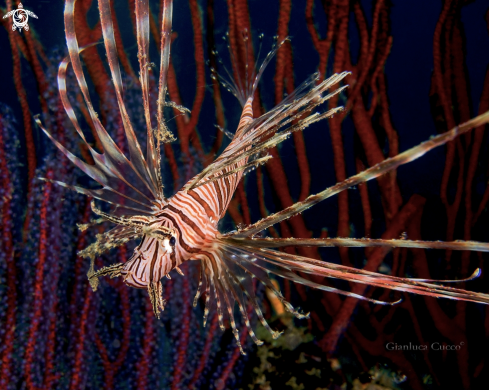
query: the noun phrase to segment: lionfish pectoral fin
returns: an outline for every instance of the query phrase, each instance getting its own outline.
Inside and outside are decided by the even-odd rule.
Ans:
[[[204,327],[208,317],[211,299],[216,302],[217,319],[221,329],[225,330],[224,319],[227,317],[240,352],[245,355],[242,343],[244,334],[239,332],[238,327],[239,323],[235,320],[234,307],[237,303],[246,331],[257,346],[262,345],[263,341],[256,337],[250,319],[250,310],[254,309],[260,322],[270,333],[273,339],[277,338],[283,333],[271,329],[264,317],[254,291],[254,279],[257,275],[245,268],[240,266],[235,259],[234,253],[225,246],[221,246],[211,259],[201,261],[200,280],[195,302],[205,289]],[[299,317],[305,316],[293,309],[292,305],[287,302],[289,308]],[[267,278],[260,274],[257,279]],[[268,283],[273,287],[272,282]]]
[[[204,283],[203,273],[204,271],[204,265],[201,264],[200,266],[199,277],[199,282],[195,296],[193,302],[193,307],[196,307],[199,299],[203,291]],[[205,326],[206,319],[204,316],[204,328]]]
[[[155,316],[160,320],[160,311],[164,311],[166,300],[162,296],[162,287],[161,280],[157,282],[152,282],[148,284],[148,293],[152,306]]]
[[[427,282],[425,278],[421,280],[392,276],[354,268],[277,251],[265,248],[255,248],[243,246],[236,246],[229,249],[239,261],[241,265],[249,269],[258,268],[268,273],[272,273],[290,280],[318,289],[337,293],[347,296],[365,300],[384,305],[393,305],[398,303],[402,300],[391,302],[378,301],[352,292],[344,291],[311,281],[300,276],[297,272],[352,282],[374,287],[378,287],[437,298],[445,298],[462,301],[489,304],[489,294],[477,293],[432,283],[434,281]],[[481,273],[477,270],[468,278],[462,280],[472,280]],[[257,270],[252,270],[256,276]]]
[[[446,250],[465,250],[485,252],[489,252],[489,243],[459,240],[453,241],[430,241],[399,239],[344,238],[343,237],[331,238],[236,238],[235,235],[241,232],[233,232],[225,236],[225,240],[238,245],[244,245],[256,248],[277,248],[291,246],[324,247],[374,247],[397,248],[445,249]]]
[[[251,273],[263,284],[272,291],[284,307],[284,309],[299,319],[309,318],[309,313],[304,314],[290,304],[283,296],[279,289],[270,281],[269,274],[273,274],[282,278],[313,288],[371,302],[375,304],[384,305],[394,305],[400,303],[401,299],[391,302],[382,301],[370,298],[357,294],[322,284],[316,283],[299,275],[295,271],[301,271],[307,273],[313,273],[320,276],[320,272],[311,272],[305,267],[299,267],[301,256],[289,255],[290,258],[296,260],[296,265],[292,262],[281,258],[283,253],[271,251],[267,252],[264,249],[251,251],[246,248],[240,248],[236,247],[229,249],[238,261],[239,266]]]

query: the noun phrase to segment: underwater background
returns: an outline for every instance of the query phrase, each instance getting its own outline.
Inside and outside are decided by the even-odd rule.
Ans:
[[[377,306],[277,280],[286,298],[312,315],[309,320],[296,321],[283,313],[283,307],[257,285],[271,327],[286,331],[279,340],[273,340],[254,322],[266,345],[257,348],[240,325],[246,356],[241,356],[230,330],[220,331],[214,312],[206,328],[202,326],[203,302],[192,308],[199,266],[191,262],[182,267],[185,277],[172,272],[172,280],[164,280],[164,297],[169,302],[159,322],[155,319],[146,292],[126,287],[120,280],[102,280],[98,291],[93,293],[86,278],[89,263],[75,254],[95,239],[98,227],[80,233],[76,223],[87,223],[92,217],[88,198],[36,179],[41,176],[89,186],[88,180],[61,155],[33,122],[36,113],[62,144],[86,158],[60,102],[56,82],[57,65],[67,53],[63,21],[64,1],[27,0],[22,5],[39,17],[29,19],[30,31],[11,31],[11,19],[0,19],[0,179],[1,241],[0,266],[0,389],[146,389],[440,389],[444,388],[485,389],[489,380],[489,312],[486,306],[369,289],[364,293],[377,299],[404,299],[394,307]],[[265,71],[259,87],[260,101],[255,110],[266,112],[316,70],[323,76],[350,69],[350,87],[337,101],[349,109],[349,114],[316,124],[282,144],[267,165],[246,176],[245,184],[239,187],[220,231],[255,221],[423,141],[489,109],[489,5],[484,1],[387,1],[333,0],[325,1],[192,0],[174,2],[172,64],[169,82],[170,99],[193,110],[188,118],[165,112],[178,141],[164,148],[164,184],[168,196],[209,163],[228,141],[216,124],[232,132],[238,123],[241,108],[233,96],[210,79],[210,66],[231,68],[225,35],[238,48],[246,27],[254,43],[253,57],[264,58],[275,38],[292,37]],[[273,237],[359,237],[489,241],[488,129],[479,128],[384,177],[341,194],[266,232]],[[479,266],[483,275],[456,287],[488,293],[489,277],[488,254],[414,249],[375,250],[326,248],[306,252],[311,257],[401,276],[440,279],[466,278]],[[134,34],[134,0],[113,2],[118,28],[119,55],[125,74],[125,100],[143,138],[144,123],[140,93],[137,84],[137,47]],[[125,145],[102,44],[83,52],[91,92],[103,123],[123,149]],[[80,47],[102,40],[96,1],[76,0],[76,27]],[[97,267],[126,260],[134,248],[130,244],[96,260]],[[83,107],[73,74],[68,72],[68,92],[80,118],[84,116]],[[159,1],[151,1],[153,40],[158,34]],[[0,15],[18,6],[18,1],[0,1]],[[345,282],[331,280],[335,288],[354,289]],[[150,54],[158,61],[155,41]],[[82,121],[84,130],[90,135],[90,125]],[[243,53],[235,57],[242,66]]]

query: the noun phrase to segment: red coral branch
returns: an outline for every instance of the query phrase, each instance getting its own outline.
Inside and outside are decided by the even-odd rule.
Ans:
[[[137,364],[137,388],[143,390],[148,388],[148,377],[150,373],[150,368],[152,361],[152,354],[155,344],[155,328],[154,326],[155,320],[152,306],[148,298],[146,299],[145,312],[146,310],[145,319],[145,324],[141,357]]]
[[[34,283],[34,294],[32,306],[31,323],[29,329],[29,333],[25,353],[24,373],[26,378],[26,384],[28,389],[35,389],[33,369],[34,360],[36,352],[37,338],[37,334],[42,316],[43,304],[44,265],[46,260],[48,239],[47,234],[47,221],[48,205],[50,201],[52,186],[52,182],[46,182],[43,193],[43,198],[40,210],[40,234],[39,241],[38,258]],[[49,179],[53,179],[53,172],[50,168],[45,176]]]
[[[85,352],[85,347],[87,330],[87,321],[93,296],[93,292],[90,286],[86,283],[85,297],[80,317],[79,330],[76,340],[75,345],[76,346],[74,359],[74,363],[71,376],[70,386],[70,390],[76,390],[82,387],[82,382],[83,384],[85,372],[81,372],[86,368],[84,352]]]
[[[14,83],[18,98],[21,106],[23,118],[27,153],[28,177],[28,191],[31,192],[31,183],[35,175],[36,163],[36,152],[34,142],[30,110],[28,104],[26,92],[23,86],[21,72],[21,63],[16,41],[15,31],[12,31],[12,22],[10,18],[9,19],[8,25],[7,29],[11,48],[13,64],[13,75]],[[6,4],[8,13],[12,10],[12,0],[7,0]]]
[[[321,342],[322,346],[327,353],[332,354],[336,348],[339,339],[344,332],[350,320],[352,313],[359,301],[353,298],[346,298],[343,303],[340,309],[336,315],[331,326]],[[415,194],[393,219],[387,230],[382,234],[382,238],[387,239],[397,237],[405,230],[408,222],[425,203],[425,199]],[[366,270],[373,271],[377,271],[384,258],[390,250],[385,248],[376,248],[370,255],[364,268]],[[351,290],[357,294],[363,295],[367,287],[364,285],[355,285]]]
[[[184,304],[182,307],[182,321],[179,342],[176,358],[174,364],[173,379],[171,387],[172,390],[176,390],[180,389],[183,374],[187,367],[186,360],[187,362],[187,348],[190,336],[190,305]],[[190,302],[190,286],[188,276],[184,276],[182,284],[182,298],[183,302],[188,303]],[[182,268],[186,273],[187,267],[186,266]]]
[[[3,135],[4,131],[3,124],[3,119],[0,115],[0,172],[2,179],[2,187],[3,197],[1,210],[2,214],[2,251],[5,255],[7,266],[7,303],[6,317],[3,323],[4,324],[5,332],[2,342],[3,349],[2,351],[0,375],[0,387],[6,388],[9,382],[11,370],[11,365],[15,334],[17,290],[16,283],[16,271],[13,246],[12,229],[13,228],[11,210],[11,204],[13,188],[7,164],[7,158],[5,145]]]

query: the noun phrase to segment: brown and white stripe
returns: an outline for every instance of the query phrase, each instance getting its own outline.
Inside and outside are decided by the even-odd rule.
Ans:
[[[209,265],[212,273],[219,273],[221,266],[218,250],[214,250],[212,244],[218,234],[217,224],[224,214],[244,171],[240,171],[189,191],[181,191],[174,195],[163,209],[154,216],[158,219],[150,225],[161,226],[174,230],[176,245],[171,246],[168,239],[160,240],[149,235],[145,236],[132,257],[125,265],[122,274],[127,285],[139,288],[145,288],[152,283],[158,281],[176,267],[188,260],[201,260]],[[238,130],[242,130],[253,118],[252,101],[250,97],[245,105]],[[245,159],[224,169],[222,173],[230,172],[240,166],[246,164],[247,160]]]

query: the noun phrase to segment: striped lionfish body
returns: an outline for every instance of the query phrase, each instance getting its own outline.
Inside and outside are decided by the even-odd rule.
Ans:
[[[92,259],[88,278],[95,291],[100,276],[122,277],[127,286],[147,289],[156,315],[164,308],[161,279],[173,270],[182,273],[179,266],[187,260],[201,261],[200,281],[194,305],[201,295],[205,294],[205,322],[211,305],[215,300],[220,324],[224,329],[224,316],[228,317],[239,346],[239,339],[234,318],[234,304],[238,305],[250,335],[257,344],[261,344],[252,331],[246,307],[251,304],[262,324],[276,337],[280,334],[272,330],[265,320],[254,292],[254,280],[258,280],[275,293],[287,310],[299,318],[305,317],[287,302],[269,276],[273,274],[307,286],[385,305],[397,303],[379,301],[310,280],[308,274],[430,296],[485,303],[489,304],[489,295],[442,286],[431,280],[401,278],[343,266],[277,251],[276,248],[290,246],[364,246],[407,247],[489,251],[489,244],[470,242],[431,242],[400,240],[327,239],[284,239],[256,238],[257,234],[276,224],[300,213],[321,201],[353,186],[380,176],[408,162],[415,160],[430,150],[451,140],[460,134],[489,121],[487,113],[364,171],[321,192],[248,226],[229,233],[219,233],[218,226],[244,173],[270,159],[265,153],[297,131],[301,131],[313,123],[329,117],[343,109],[338,106],[320,114],[316,109],[347,86],[339,86],[348,73],[336,74],[319,84],[317,74],[310,77],[274,109],[257,118],[253,114],[253,100],[259,80],[266,66],[283,42],[275,45],[256,72],[242,82],[225,84],[239,99],[243,109],[238,128],[228,146],[216,160],[193,178],[171,198],[164,197],[160,167],[160,145],[173,138],[165,123],[163,112],[165,106],[177,107],[174,103],[166,102],[166,82],[169,62],[172,12],[172,0],[163,1],[160,69],[155,131],[151,121],[149,82],[149,9],[148,0],[136,0],[136,14],[138,53],[142,99],[147,127],[147,151],[143,153],[134,131],[122,97],[122,81],[113,29],[109,0],[98,0],[105,48],[129,150],[129,158],[123,153],[108,134],[95,113],[82,69],[80,54],[83,49],[78,46],[74,25],[75,0],[66,0],[65,25],[69,56],[59,66],[58,81],[61,100],[70,119],[92,157],[95,165],[88,164],[75,156],[43,129],[56,145],[71,161],[102,186],[98,191],[56,182],[114,207],[112,212],[103,212],[92,200],[92,210],[105,221],[115,224],[114,228],[98,236],[96,241],[79,254]],[[71,64],[103,151],[99,153],[86,141],[68,97],[66,89],[66,70]],[[127,262],[105,267],[95,272],[94,260],[98,255],[134,239],[142,240]],[[480,275],[477,269],[472,276],[465,281]]]
[[[121,274],[124,278],[125,283],[135,288],[145,288],[169,273],[174,269],[183,274],[178,266],[188,260],[199,260],[207,264],[212,264],[210,270],[216,270],[219,265],[219,255],[216,251],[216,240],[219,234],[216,226],[225,213],[244,171],[238,169],[246,165],[246,158],[223,170],[224,175],[208,183],[193,189],[181,191],[174,195],[162,209],[156,213],[154,221],[148,221],[148,225],[172,231],[171,235],[162,240],[151,236],[144,237],[132,256],[122,269]],[[237,132],[241,130],[252,121],[252,99],[247,99]]]
[[[163,276],[169,277],[170,270],[175,269],[182,275],[179,265],[188,260],[199,260],[211,279],[219,278],[223,271],[221,264],[222,253],[219,249],[218,241],[219,233],[217,225],[225,213],[238,184],[244,172],[241,168],[245,167],[248,157],[225,168],[217,178],[196,188],[180,191],[171,198],[161,211],[155,214],[155,220],[148,224],[172,231],[172,235],[162,240],[151,236],[145,236],[131,258],[123,266],[120,273],[127,285],[138,288],[147,288],[154,306],[155,312],[158,317],[158,309],[164,309],[164,302],[161,297],[161,280]],[[252,99],[248,99],[244,106],[237,133],[243,130],[253,119]],[[234,147],[236,140],[230,144],[228,150]],[[221,158],[226,156],[225,150]]]

